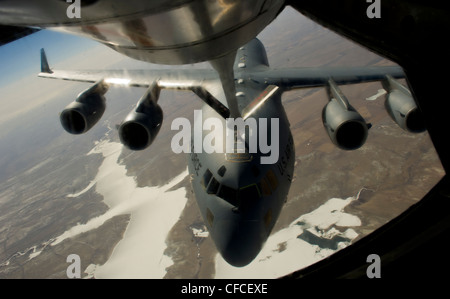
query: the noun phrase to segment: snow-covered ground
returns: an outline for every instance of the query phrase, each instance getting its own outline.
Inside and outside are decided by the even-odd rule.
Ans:
[[[121,144],[105,140],[98,143],[89,154],[99,153],[104,156],[104,160],[99,168],[97,176],[82,191],[67,196],[74,199],[95,186],[97,192],[104,197],[104,202],[109,206],[109,210],[104,214],[94,218],[84,224],[77,225],[68,230],[58,237],[49,241],[51,246],[57,245],[66,239],[97,228],[114,216],[125,214],[131,214],[130,221],[122,239],[116,246],[109,260],[104,265],[88,265],[87,270],[88,274],[97,278],[162,278],[166,273],[166,268],[172,265],[172,260],[163,254],[166,247],[166,238],[170,230],[178,220],[187,201],[186,194],[184,188],[168,191],[175,185],[181,181],[187,174],[187,169],[162,187],[152,187],[138,188],[133,177],[126,176],[126,167],[117,162],[123,147]],[[39,255],[40,251],[34,251],[29,255],[30,259]]]
[[[216,257],[216,278],[276,278],[290,273],[294,271],[312,264],[349,245],[353,239],[357,237],[357,233],[350,227],[362,225],[358,217],[344,212],[343,209],[358,197],[350,197],[345,199],[333,198],[329,200],[318,208],[310,213],[301,216],[294,221],[287,227],[271,235],[260,253],[253,262],[246,266],[241,268],[237,268],[229,265],[219,254]]]
[[[184,188],[167,191],[181,181],[187,174],[187,169],[162,187],[151,187],[137,188],[136,183],[133,177],[126,176],[126,169],[124,165],[120,165],[117,161],[123,146],[119,143],[104,141],[94,148],[93,152],[102,153],[105,157],[95,180],[97,180],[96,191],[104,196],[104,200],[110,207],[111,216],[131,213],[131,219],[123,238],[116,246],[111,257],[104,265],[96,267],[94,277],[99,278],[162,278],[166,273],[166,268],[172,264],[172,260],[163,254],[166,247],[166,238],[170,230],[178,220],[187,201]]]
[[[118,162],[122,147],[121,144],[105,140],[98,143],[89,154],[99,153],[105,156],[96,176],[82,191],[67,195],[76,201],[76,197],[93,188],[104,197],[104,202],[110,207],[107,212],[83,224],[76,225],[58,237],[48,242],[52,247],[66,239],[99,227],[106,221],[117,215],[131,214],[131,219],[122,239],[116,246],[109,260],[103,265],[89,265],[86,270],[88,277],[103,278],[164,278],[167,268],[173,264],[171,258],[163,254],[167,247],[166,240],[168,233],[178,220],[187,201],[185,188],[168,191],[188,174],[187,169],[164,186],[137,188],[134,178],[126,175],[126,168]],[[344,212],[344,208],[359,196],[344,199],[332,198],[315,210],[298,218],[287,227],[271,235],[260,253],[250,265],[240,268],[235,268],[226,263],[218,253],[215,263],[216,278],[274,278],[287,274],[318,261],[351,243],[358,234],[350,227],[361,226],[359,217]],[[201,237],[209,237],[208,232],[200,229],[192,228],[194,235]],[[40,252],[34,250],[30,255],[30,259],[38,256]]]

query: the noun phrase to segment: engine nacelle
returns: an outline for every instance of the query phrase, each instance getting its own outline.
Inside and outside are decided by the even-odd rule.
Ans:
[[[390,116],[403,130],[414,133],[418,133],[422,132],[426,129],[421,112],[417,106],[410,92],[407,88],[396,81],[391,77],[387,75],[387,79],[383,82],[383,86],[388,92],[386,96],[385,107]]]
[[[163,119],[163,113],[161,108],[157,103],[160,91],[157,85],[153,84],[139,101],[135,110],[130,112],[119,128],[119,136],[122,143],[131,150],[142,150],[151,145],[159,132]]]
[[[346,98],[334,82],[335,81],[330,80],[327,88],[330,101],[324,108],[322,112],[322,118],[323,124],[332,142],[341,149],[348,150],[352,150],[357,149],[365,143],[368,133],[368,126],[362,116],[351,106]]]
[[[108,89],[108,85],[101,80],[88,89],[79,94],[76,100],[67,106],[60,114],[60,121],[63,127],[68,133],[75,134],[81,134],[86,132],[96,124],[102,116],[105,110],[106,106],[104,95]]]

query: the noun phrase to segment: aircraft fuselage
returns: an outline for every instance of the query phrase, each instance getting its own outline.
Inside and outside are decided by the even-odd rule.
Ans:
[[[191,142],[192,149],[187,161],[192,185],[201,214],[218,250],[227,262],[235,266],[245,266],[257,256],[270,233],[286,200],[292,179],[295,159],[294,144],[287,117],[281,102],[281,92],[274,92],[263,104],[252,112],[246,119],[253,118],[257,124],[266,119],[267,127],[257,126],[257,132],[247,129],[246,140],[236,137],[236,149],[242,142],[245,147],[245,151],[231,153],[226,151],[209,153],[202,151],[194,150],[194,137]],[[251,78],[249,73],[268,68],[267,57],[263,46],[258,40],[254,40],[238,50],[235,65],[235,83],[240,111],[245,111],[249,104],[267,94],[268,84]],[[202,107],[202,117],[197,119],[198,122],[204,122],[209,118],[217,118],[221,120],[224,132],[221,136],[225,146],[227,133],[234,132],[232,128],[227,128],[227,121],[208,105]],[[261,138],[267,138],[267,145],[277,144],[277,148],[271,148],[271,152],[263,154],[261,150]],[[259,137],[258,150],[252,152],[248,139],[250,135]],[[276,155],[275,163],[261,163],[261,157]],[[191,135],[202,134],[202,141],[209,132],[202,130]],[[201,128],[202,125],[194,124],[193,128]],[[271,122],[274,118],[278,122]]]

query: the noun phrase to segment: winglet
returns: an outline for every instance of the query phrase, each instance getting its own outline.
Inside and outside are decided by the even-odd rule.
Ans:
[[[41,72],[46,73],[53,73],[49,66],[45,52],[45,51],[42,47],[40,51],[41,55]]]

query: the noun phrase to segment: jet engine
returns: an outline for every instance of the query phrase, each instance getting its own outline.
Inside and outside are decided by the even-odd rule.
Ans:
[[[410,91],[404,86],[395,80],[390,76],[386,76],[386,80],[382,82],[384,88],[387,92],[385,103],[385,107],[389,115],[403,130],[414,133],[419,133],[426,130],[422,115],[413,98]]]
[[[108,89],[108,85],[102,80],[78,95],[77,99],[66,107],[60,114],[60,121],[64,129],[71,134],[81,134],[86,132],[94,126],[102,116],[106,107],[104,95]]]
[[[160,91],[159,87],[155,84],[153,84],[142,97],[137,104],[136,109],[130,112],[119,128],[119,136],[123,144],[131,150],[142,150],[151,145],[159,132],[163,119],[163,113],[161,108],[157,103]]]
[[[353,150],[362,146],[366,141],[369,127],[363,118],[349,103],[347,99],[343,94],[334,81],[330,79],[327,86],[327,90],[330,101],[324,108],[322,112],[322,118],[323,124],[332,142],[341,149],[348,150]]]

